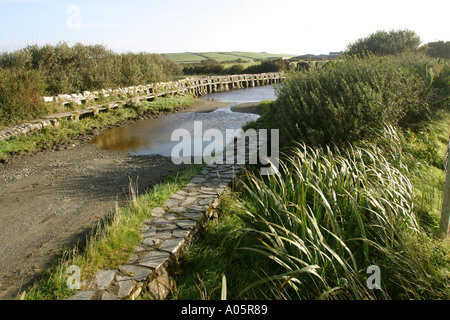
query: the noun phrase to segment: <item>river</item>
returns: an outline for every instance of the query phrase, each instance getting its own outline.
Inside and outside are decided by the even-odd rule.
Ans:
[[[158,154],[169,157],[173,149],[182,140],[172,141],[172,135],[175,131],[180,129],[192,138],[192,142],[195,143],[194,132],[194,123],[201,126],[202,131],[204,132],[210,129],[216,129],[223,133],[225,138],[227,129],[240,129],[246,124],[259,118],[258,114],[243,112],[238,112],[236,106],[249,103],[255,103],[268,100],[275,100],[276,98],[274,86],[263,86],[245,89],[211,94],[203,96],[201,99],[208,100],[213,100],[226,103],[223,107],[212,109],[191,109],[187,112],[183,112],[162,116],[156,119],[143,120],[138,122],[109,130],[93,139],[92,143],[101,149],[106,150],[126,151],[135,156]],[[200,138],[203,146],[211,142],[205,142]],[[224,140],[224,145],[229,142]],[[192,154],[196,155],[193,149]]]

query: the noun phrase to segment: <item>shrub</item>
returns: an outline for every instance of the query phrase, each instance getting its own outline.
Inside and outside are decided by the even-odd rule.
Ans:
[[[289,144],[293,141],[303,141],[310,146],[321,146],[333,144],[340,144],[356,141],[366,136],[370,130],[384,124],[399,124],[405,126],[424,117],[427,113],[432,95],[432,90],[427,88],[424,82],[413,72],[399,64],[397,59],[393,57],[387,57],[381,58],[372,56],[365,59],[354,57],[349,57],[342,61],[331,61],[323,68],[314,72],[297,74],[286,80],[278,91],[278,100],[271,108],[272,116],[280,128],[280,133],[284,143]]]
[[[101,45],[87,45],[77,44],[71,47],[66,43],[61,43],[57,45],[30,46],[12,53],[5,53],[0,55],[0,67],[7,68],[15,67],[39,71],[44,75],[48,94],[53,95],[64,93],[70,94],[87,90],[97,90],[125,86],[130,86],[172,80],[177,76],[181,75],[181,69],[176,63],[157,54],[141,53],[135,53],[117,54]]]
[[[80,44],[70,47],[65,43],[54,46],[46,45],[41,47],[37,46],[29,46],[24,49],[9,53],[0,54],[0,125],[9,125],[22,120],[28,120],[43,114],[45,109],[41,100],[42,96],[47,95],[69,94],[79,92],[138,85],[173,80],[181,73],[181,68],[174,62],[156,54],[140,53],[117,54],[100,45],[91,45],[87,46]]]
[[[436,42],[432,42],[427,44],[427,53],[430,57],[439,58],[450,59],[450,41],[446,41],[446,42],[442,41],[438,41]]]
[[[32,119],[45,114],[46,110],[42,98],[45,88],[44,79],[41,73],[37,71],[28,71],[23,69],[15,68],[7,70],[0,68],[0,125],[4,126],[18,122],[24,119]]]
[[[374,54],[380,56],[401,54],[410,51],[417,51],[421,43],[421,39],[414,31],[408,30],[399,30],[393,31],[378,31],[365,38],[362,38],[349,45],[345,54],[356,55]]]
[[[450,64],[448,63],[443,66],[443,68],[437,77],[435,78],[434,85],[441,93],[447,96],[447,102],[450,95]]]
[[[200,75],[215,74],[219,74],[224,73],[225,67],[224,69],[224,65],[212,59],[208,59],[199,63],[189,64],[191,65],[186,65],[183,69],[183,73],[186,75]]]
[[[244,67],[240,64],[236,64],[231,66],[230,67],[225,69],[223,72],[225,74],[231,74],[229,75],[239,74],[243,73],[244,69]]]
[[[250,66],[243,71],[242,73],[251,74],[264,73],[275,72],[286,71],[290,70],[291,66],[289,61],[281,59],[277,59],[277,60],[266,61],[262,61],[260,65],[256,65]]]
[[[443,97],[447,97],[447,101],[450,94],[450,62],[442,59],[432,58],[423,53],[406,53],[408,54],[403,54],[394,58],[399,65],[410,70],[412,72],[416,74],[424,81],[426,86],[433,89],[439,97],[438,98],[440,101]]]

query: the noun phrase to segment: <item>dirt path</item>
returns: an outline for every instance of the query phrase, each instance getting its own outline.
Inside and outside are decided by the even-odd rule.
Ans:
[[[46,265],[59,249],[69,245],[74,245],[78,239],[83,238],[93,224],[114,211],[116,201],[126,201],[130,179],[138,182],[140,194],[144,192],[146,188],[160,182],[169,174],[181,169],[173,164],[170,159],[159,156],[139,157],[132,157],[125,153],[100,151],[86,142],[70,150],[39,154],[31,158],[18,160],[0,172],[0,241],[1,245],[0,256],[0,299],[15,291],[28,282],[38,272],[45,269]]]
[[[162,181],[170,174],[184,168],[173,164],[170,158],[160,156],[134,157],[125,152],[103,151],[85,141],[64,150],[43,152],[29,157],[13,159],[4,165],[0,164],[0,299],[7,299],[15,295],[39,274],[58,253],[62,248],[74,245],[88,233],[93,224],[114,211],[116,201],[126,201],[130,179],[138,183],[140,193],[144,193],[146,189]],[[215,103],[199,101],[194,108],[200,103]]]

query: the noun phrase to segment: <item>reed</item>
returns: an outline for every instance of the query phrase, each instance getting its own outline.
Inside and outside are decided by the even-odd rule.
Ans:
[[[422,265],[411,241],[421,236],[419,221],[415,213],[413,184],[408,176],[409,169],[403,155],[404,139],[400,131],[388,125],[379,134],[377,143],[367,142],[346,149],[312,148],[303,144],[295,147],[286,156],[278,175],[263,177],[256,172],[247,171],[241,181],[242,195],[234,200],[235,212],[244,222],[246,227],[241,230],[243,237],[252,237],[259,240],[259,244],[241,249],[257,252],[279,265],[284,272],[268,275],[248,286],[246,291],[262,283],[275,282],[279,291],[284,290],[283,296],[292,299],[346,299],[443,298],[448,297],[448,280],[432,285],[428,280],[430,270]],[[372,265],[380,266],[383,273],[381,290],[370,290],[366,285],[367,278],[366,269]]]

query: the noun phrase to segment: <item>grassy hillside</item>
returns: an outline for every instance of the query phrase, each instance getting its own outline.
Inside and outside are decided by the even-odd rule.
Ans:
[[[293,57],[293,55],[264,53],[246,52],[211,52],[197,53],[187,52],[185,53],[173,53],[161,54],[164,56],[177,62],[181,64],[188,63],[194,63],[204,61],[210,59],[215,60],[220,63],[229,62],[233,62],[240,58],[244,62],[251,62],[264,60],[269,58],[280,57]]]

